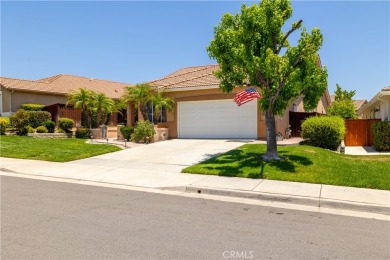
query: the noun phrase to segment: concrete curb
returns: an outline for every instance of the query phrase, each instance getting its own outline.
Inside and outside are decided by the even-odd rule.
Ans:
[[[252,192],[236,190],[230,190],[210,188],[204,187],[187,186],[181,187],[162,188],[168,190],[183,191],[189,193],[209,194],[213,195],[235,197],[259,200],[280,202],[294,204],[309,206],[312,206],[320,208],[327,208],[343,210],[359,211],[364,212],[381,214],[390,216],[390,207],[384,205],[364,203],[360,203],[351,201],[347,201],[337,200],[315,197],[308,197],[291,195],[267,193],[256,192]]]

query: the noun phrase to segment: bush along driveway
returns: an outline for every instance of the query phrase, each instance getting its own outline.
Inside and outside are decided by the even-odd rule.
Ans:
[[[56,162],[66,162],[112,152],[121,150],[121,148],[111,145],[101,145],[87,144],[85,139],[75,139],[71,138],[67,139],[56,139],[34,138],[22,136],[0,136],[0,153],[1,157],[40,160]]]
[[[238,148],[190,167],[183,169],[182,172],[187,173],[203,174],[236,177],[253,178],[260,178],[276,180],[302,182],[367,188],[390,190],[390,156],[353,156],[340,154],[319,148],[304,145],[300,146],[290,146],[278,147],[278,153],[285,159],[278,161],[265,162],[260,157],[266,152],[266,146],[259,144],[247,144]]]

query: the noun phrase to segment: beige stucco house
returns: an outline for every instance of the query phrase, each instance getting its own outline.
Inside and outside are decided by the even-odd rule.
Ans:
[[[65,104],[67,100],[66,95],[72,91],[82,88],[104,93],[110,98],[117,99],[123,96],[124,88],[132,84],[121,83],[71,75],[59,74],[59,75],[37,80],[27,80],[4,77],[0,77],[0,116],[8,116],[20,108],[22,104],[30,103],[48,105],[60,103],[61,104]]]
[[[386,87],[385,87],[378,92],[373,98],[360,109],[358,113],[361,114],[363,119],[380,119],[383,121],[389,121],[390,119],[390,86]]]
[[[262,139],[266,138],[265,118],[264,113],[260,110],[256,101],[252,101],[239,106],[232,100],[238,92],[244,88],[235,88],[232,93],[224,93],[219,90],[219,80],[214,76],[214,72],[218,69],[218,65],[207,65],[208,66],[185,67],[166,76],[161,79],[150,82],[152,86],[164,90],[165,95],[175,99],[176,105],[174,112],[163,111],[162,122],[158,125],[169,128],[169,138],[239,138]],[[304,112],[302,98],[297,98],[286,110],[283,116],[277,118],[276,122],[277,132],[284,133],[289,124],[289,111],[300,112]],[[318,103],[317,107],[313,112],[325,114],[326,109],[330,104],[330,98],[327,89]],[[128,117],[127,121],[134,124],[134,104],[130,103],[128,107]]]

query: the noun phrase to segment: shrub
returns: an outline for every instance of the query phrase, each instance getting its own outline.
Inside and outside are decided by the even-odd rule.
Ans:
[[[332,102],[332,104],[328,107],[327,112],[328,115],[333,116],[339,116],[345,119],[356,119],[357,117],[354,104],[352,100],[341,100],[343,101],[338,101]]]
[[[29,126],[31,125],[26,125],[28,126],[25,126],[20,129],[19,130],[18,134],[21,135],[27,135],[27,133],[33,133],[34,131],[33,127]]]
[[[375,122],[373,126],[373,132],[374,146],[377,151],[390,151],[390,121],[384,121],[380,122]]]
[[[37,128],[39,126],[43,125],[44,122],[50,120],[52,118],[50,113],[46,111],[27,111],[27,112],[29,116],[28,121],[29,121],[29,125],[33,127],[33,128]]]
[[[136,142],[141,142],[139,141],[147,142],[147,138],[149,138],[149,142],[151,142],[155,133],[153,124],[148,121],[143,121],[137,123],[134,129],[134,133],[131,136],[131,140],[132,140]]]
[[[54,133],[55,127],[55,122],[51,121],[52,120],[48,120],[44,122],[43,121],[42,126],[45,126],[47,129],[49,133]]]
[[[345,131],[345,125],[344,121],[341,117],[333,116],[320,116],[316,117],[311,117],[307,119],[303,122],[301,126],[302,130],[301,134],[302,138],[309,139],[308,142],[311,145],[328,149],[336,150],[340,143],[344,139]]]
[[[39,133],[48,133],[48,129],[44,126],[40,126],[36,128],[36,132]]]
[[[36,104],[22,104],[21,108],[27,111],[42,111],[42,110],[45,106],[46,105]]]
[[[14,127],[20,131],[20,130],[28,125],[29,125],[29,112],[25,110],[21,109],[19,109],[16,113],[11,115],[10,118],[10,124]]]
[[[10,123],[10,122],[9,118],[3,117],[1,117],[0,120],[0,135],[5,135],[6,128],[9,127]]]
[[[90,130],[86,128],[78,128],[75,133],[75,137],[78,138],[82,139],[86,139],[90,138],[90,134],[91,134]]]
[[[72,119],[66,118],[59,118],[58,124],[60,129],[64,130],[66,132],[70,132],[74,125],[74,121]]]
[[[120,128],[120,131],[124,138],[129,141],[131,137],[131,136],[134,132],[134,127],[130,126],[125,126]]]

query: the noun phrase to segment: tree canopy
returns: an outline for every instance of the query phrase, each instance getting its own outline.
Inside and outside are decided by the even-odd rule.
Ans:
[[[352,101],[352,99],[356,92],[356,90],[349,91],[345,90],[343,90],[337,83],[336,85],[336,91],[334,92],[335,94],[335,101],[350,100]]]
[[[220,80],[220,89],[226,92],[231,92],[235,87],[247,84],[259,88],[262,97],[259,101],[259,105],[266,115],[267,145],[267,152],[264,159],[279,159],[276,148],[275,115],[282,115],[286,109],[298,96],[302,95],[305,109],[314,109],[327,86],[327,69],[320,66],[318,52],[323,42],[323,36],[318,28],[313,28],[310,33],[302,26],[303,20],[294,21],[288,31],[283,32],[282,28],[285,23],[292,15],[292,7],[289,0],[263,0],[258,5],[254,4],[248,7],[243,3],[240,13],[233,15],[228,13],[224,14],[220,22],[214,29],[214,38],[207,48],[210,57],[215,58],[219,65],[219,69],[215,74]],[[288,40],[289,36],[300,28],[301,34],[296,46],[291,46]]]
[[[335,116],[339,116],[345,119],[356,119],[357,117],[355,109],[355,106],[352,99],[355,94],[355,90],[350,91],[344,90],[337,84],[336,83],[335,100],[327,109],[327,113],[330,115]]]
[[[152,94],[152,90],[149,84],[145,83],[141,83],[143,84],[136,84],[136,86],[132,87],[127,87],[123,96],[123,99],[128,102],[135,102],[137,107],[141,113],[142,116],[144,120],[148,120],[147,109],[147,103],[151,100]]]

